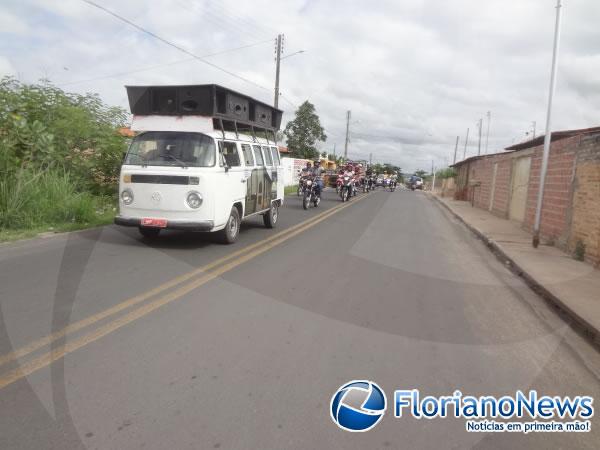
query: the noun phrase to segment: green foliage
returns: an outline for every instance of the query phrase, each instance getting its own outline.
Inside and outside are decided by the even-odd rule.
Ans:
[[[454,168],[452,168],[448,167],[448,168],[438,170],[436,173],[436,178],[440,179],[444,179],[451,178],[455,177],[457,174]]]
[[[318,157],[319,153],[316,148],[317,141],[326,141],[327,137],[321,124],[318,116],[315,111],[315,106],[306,100],[296,111],[294,120],[288,122],[284,131],[287,141],[288,148],[291,150],[294,156],[299,158],[314,159]]]
[[[80,191],[67,171],[60,168],[38,169],[31,169],[21,168],[0,180],[0,229],[10,229],[29,228],[58,225],[65,223],[94,224],[98,223],[99,217],[103,216],[108,208],[112,209],[112,200],[108,197],[94,196],[90,193]]]
[[[580,261],[584,261],[585,257],[585,246],[584,242],[580,239],[578,239],[575,246],[574,253],[574,259]]]
[[[69,173],[70,180],[81,188],[93,193],[104,193],[113,191],[117,179],[122,155],[126,148],[126,139],[117,133],[117,128],[126,122],[126,111],[105,105],[96,94],[83,95],[66,93],[46,81],[36,84],[26,84],[12,78],[7,77],[0,80],[0,170],[3,177],[22,169],[39,170],[62,167]]]
[[[423,178],[427,176],[428,172],[427,172],[424,170],[416,170],[414,174],[418,177]]]
[[[113,213],[113,201],[107,194],[115,192],[122,155],[126,148],[126,138],[118,134],[117,128],[126,122],[126,111],[105,105],[96,94],[83,95],[66,93],[45,81],[35,84],[26,84],[12,78],[1,78],[0,86],[0,239],[8,232],[20,237],[21,230],[72,229],[106,222]]]

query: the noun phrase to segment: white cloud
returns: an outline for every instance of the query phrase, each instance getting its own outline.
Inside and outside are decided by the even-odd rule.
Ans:
[[[306,99],[314,103],[330,138],[323,148],[343,150],[346,110],[352,110],[350,156],[393,161],[408,170],[430,167],[433,158],[438,166],[452,159],[456,135],[461,135],[460,156],[466,127],[470,127],[469,155],[476,153],[476,121],[492,110],[490,150],[498,150],[524,137],[534,119],[543,130],[550,65],[555,10],[553,2],[538,0],[480,2],[475,0],[351,1],[256,0],[248,3],[235,0],[156,0],[151,2],[106,0],[102,5],[199,55],[272,39],[280,32],[285,32],[285,56],[301,49],[305,52],[282,61],[280,106],[286,110],[285,121],[293,117],[293,108]],[[165,64],[151,70],[65,86],[68,90],[98,92],[108,102],[126,107],[124,84],[195,83],[217,82],[269,102],[273,99],[274,66],[272,42],[210,58],[213,62],[266,88],[262,89],[196,61],[166,65],[188,57],[79,0],[53,1],[49,0],[7,1],[0,16],[12,18],[0,44],[0,71],[17,73],[30,82],[45,75],[58,83],[80,81]],[[599,126],[598,82],[600,27],[600,5],[595,0],[572,0],[565,2],[560,65],[554,123],[557,128]]]

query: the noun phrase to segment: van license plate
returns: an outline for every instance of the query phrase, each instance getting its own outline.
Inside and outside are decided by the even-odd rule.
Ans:
[[[166,219],[146,218],[142,218],[141,223],[142,226],[165,228],[167,225],[167,221]]]

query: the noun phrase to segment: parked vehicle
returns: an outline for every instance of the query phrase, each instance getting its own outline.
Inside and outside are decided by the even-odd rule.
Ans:
[[[140,133],[132,141],[121,168],[119,188],[119,213],[114,220],[117,225],[138,227],[141,234],[146,238],[157,237],[162,229],[218,232],[225,243],[236,242],[243,218],[262,214],[265,227],[274,228],[278,219],[278,210],[284,202],[283,170],[274,134],[279,127],[282,111],[217,85],[197,85],[193,86],[127,86],[133,119],[131,129]],[[261,130],[261,137],[256,136],[256,130]]]
[[[305,183],[305,187],[303,197],[303,207],[306,211],[309,208],[311,203],[317,208],[320,203],[320,199],[321,201],[320,195],[318,192],[318,188],[316,183],[312,177],[306,179]]]
[[[423,183],[422,178],[418,177],[412,177],[409,181],[409,185],[412,191],[418,189],[422,190],[423,188]]]

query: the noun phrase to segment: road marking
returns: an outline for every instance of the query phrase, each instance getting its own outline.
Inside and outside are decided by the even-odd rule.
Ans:
[[[202,271],[198,269],[175,279],[148,292],[156,291],[161,292],[167,288],[161,289],[165,284],[169,284],[181,278],[185,281],[192,276],[201,272],[209,272],[197,280],[182,286],[170,293],[138,308],[72,341],[62,345],[7,372],[0,377],[0,389],[46,366],[72,352],[98,339],[123,326],[148,314],[156,309],[182,297],[182,296],[255,257],[286,241],[325,220],[331,216],[365,198],[367,196],[362,196],[350,203],[346,203],[323,212],[317,216],[279,233],[270,238],[248,246],[241,250],[203,267]],[[76,329],[78,330],[101,319],[90,321],[95,317],[104,314],[103,318],[141,301],[139,300],[124,307],[120,307],[123,303],[130,302],[143,296],[150,297],[145,293],[88,318],[71,325],[87,322]],[[66,335],[66,330],[72,326],[68,326],[63,329],[12,353],[21,352],[42,341],[48,341],[35,349]],[[234,261],[219,266],[219,264],[235,257]],[[106,314],[109,310],[116,309],[120,308],[116,311]],[[13,354],[6,354],[5,359]],[[252,251],[259,245],[263,246]]]
[[[267,238],[245,247],[230,254],[224,256],[210,263],[200,267],[166,282],[144,293],[137,295],[107,309],[86,318],[70,324],[64,328],[49,335],[34,341],[10,353],[0,356],[0,366],[12,361],[23,357],[71,333],[76,332],[93,324],[99,321],[140,303],[173,287],[188,280],[193,277],[209,270],[225,262],[257,247],[265,244],[281,236],[309,223],[327,213],[339,208],[344,205],[340,205],[329,209],[300,223],[279,232]]]

